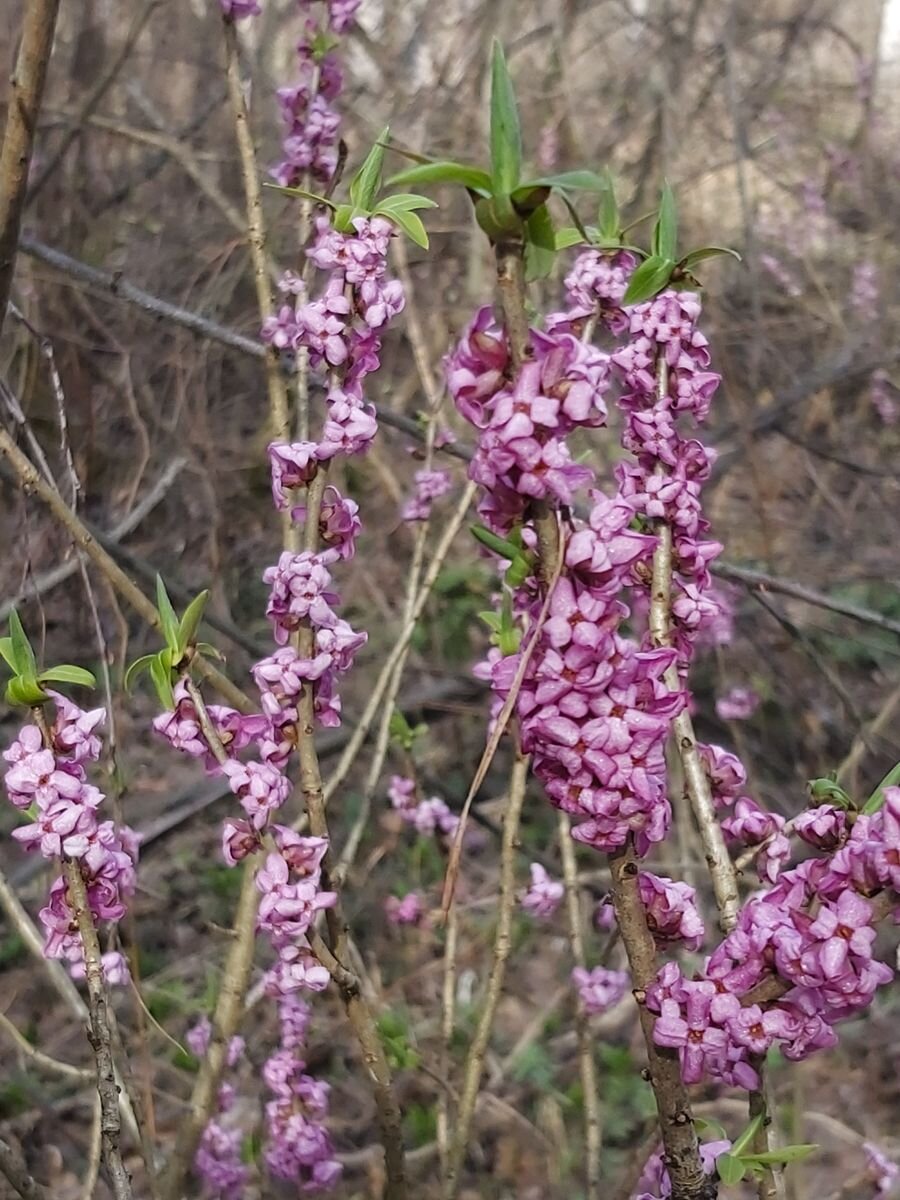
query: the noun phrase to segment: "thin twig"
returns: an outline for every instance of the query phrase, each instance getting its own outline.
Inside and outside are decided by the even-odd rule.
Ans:
[[[65,1078],[72,1079],[82,1084],[94,1082],[94,1072],[86,1068],[78,1067],[50,1057],[31,1044],[8,1017],[0,1012],[0,1027],[14,1043],[20,1052],[25,1056],[38,1068]]]
[[[238,36],[234,20],[225,15],[223,22],[227,86],[234,121],[246,207],[247,237],[252,263],[260,320],[263,324],[273,314],[275,306],[272,288],[258,168],[240,68]],[[272,436],[279,441],[290,441],[290,410],[286,382],[282,373],[277,348],[267,344],[264,357]],[[289,510],[283,513],[283,533],[287,549],[296,549],[295,541],[296,532]]]
[[[60,0],[33,0],[25,8],[21,41],[10,84],[2,146],[0,150],[0,333],[3,328],[12,284],[35,136],[53,42]]]
[[[98,80],[85,99],[78,114],[55,151],[48,159],[41,173],[29,190],[28,197],[29,203],[38,195],[52,176],[72,145],[81,134],[84,124],[95,110],[114,82],[131,53],[140,35],[153,12],[160,4],[162,0],[148,0],[144,7],[135,14],[118,51],[110,63],[108,68]]]
[[[419,590],[413,610],[374,682],[369,699],[351,738],[345,748],[337,765],[325,783],[324,794],[326,802],[330,800],[349,772],[382,704],[384,695],[397,665],[409,644],[454,540],[465,519],[477,491],[477,484],[468,483],[438,542]]]
[[[0,1139],[0,1172],[23,1200],[49,1200],[48,1192],[30,1175],[20,1154],[16,1153],[10,1145],[4,1140]]]
[[[5,876],[0,871],[0,904],[12,928],[18,933],[27,949],[46,972],[53,987],[76,1019],[84,1024],[89,1018],[88,1009],[69,975],[58,960],[45,958],[43,938],[19,900]],[[123,1118],[135,1141],[139,1139],[138,1123],[125,1094],[119,1098]]]
[[[164,498],[188,460],[176,457],[166,467],[155,484],[127,515],[102,536],[107,542],[120,540],[136,529]],[[0,622],[4,621],[13,607],[17,607],[27,600],[42,596],[69,578],[79,569],[78,558],[73,558],[37,576],[32,576],[14,597],[0,603]]]
[[[515,902],[515,878],[516,844],[528,777],[529,759],[520,753],[516,756],[511,772],[508,798],[503,817],[503,838],[500,861],[500,896],[491,970],[476,1030],[466,1058],[462,1090],[446,1173],[445,1200],[455,1200],[460,1184],[460,1174],[464,1161],[493,1023],[503,984],[507,959],[510,951],[512,918]]]
[[[24,486],[38,495],[79,547],[83,549],[113,586],[154,630],[160,628],[159,616],[154,605],[100,545],[55,489],[43,479],[30,461],[15,444],[5,429],[0,428],[0,457],[5,457]],[[244,712],[253,711],[252,701],[208,661],[198,657],[196,664],[197,671],[205,678],[235,707]]]
[[[582,1085],[585,1135],[585,1171],[587,1200],[600,1200],[601,1192],[600,1158],[602,1142],[601,1114],[597,1088],[597,1078],[593,1052],[593,1040],[587,1015],[579,1003],[576,1014],[579,1066]],[[581,897],[578,881],[577,864],[569,816],[561,810],[558,814],[558,835],[566,894],[566,906],[570,944],[574,965],[583,969],[586,965]]]

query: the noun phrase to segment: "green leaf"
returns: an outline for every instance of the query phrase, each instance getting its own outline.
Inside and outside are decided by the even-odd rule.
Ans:
[[[370,212],[374,205],[381,183],[385,150],[384,145],[389,137],[389,128],[385,126],[360,168],[352,179],[349,189],[350,199],[353,205]]]
[[[853,808],[854,804],[852,797],[836,781],[833,777],[825,777],[807,781],[807,785],[811,800],[818,805],[827,804],[846,810]]]
[[[501,615],[491,610],[487,610],[477,613],[478,617],[482,620],[493,633],[497,633],[501,630],[502,620]]]
[[[551,272],[555,258],[555,233],[552,218],[546,203],[537,208],[526,221],[526,279],[530,281],[546,278]]]
[[[429,241],[426,229],[421,219],[414,211],[399,211],[385,214],[387,218],[400,228],[414,243],[424,249],[428,249]]]
[[[425,196],[409,193],[398,193],[385,197],[380,200],[376,209],[376,213],[387,215],[394,212],[411,211],[418,209],[429,209],[438,207],[437,202]]]
[[[520,547],[508,540],[502,538],[481,525],[472,525],[469,530],[475,538],[489,549],[503,558],[512,561],[520,555]]]
[[[737,251],[726,247],[708,246],[689,252],[678,263],[679,268],[684,271],[689,271],[700,262],[722,255],[730,255],[739,262],[743,260]]]
[[[732,1186],[741,1182],[745,1174],[745,1168],[741,1160],[728,1153],[724,1153],[716,1158],[716,1169],[720,1179],[725,1186]]]
[[[495,191],[510,194],[517,188],[521,176],[522,154],[522,139],[517,104],[503,49],[499,41],[495,39],[492,48],[490,118],[490,148],[492,181]]]
[[[178,630],[177,645],[178,652],[183,656],[186,649],[195,639],[199,624],[209,598],[209,590],[205,589],[190,602],[182,617]]]
[[[758,1113],[749,1123],[737,1138],[732,1144],[730,1154],[736,1157],[741,1156],[742,1152],[750,1145],[753,1139],[762,1127],[764,1122],[764,1116]]]
[[[870,815],[880,810],[884,802],[884,792],[886,788],[896,786],[900,781],[900,762],[890,770],[870,796],[862,810],[864,814]]]
[[[585,240],[577,228],[569,227],[564,227],[555,231],[554,242],[557,251],[566,249],[576,245],[583,244]]]
[[[527,217],[541,206],[545,204],[551,195],[552,189],[542,186],[523,185],[515,189],[511,194],[511,199],[514,209],[523,217]]]
[[[11,637],[0,638],[0,655],[11,669],[16,673],[16,665],[13,650],[13,645]]]
[[[522,186],[527,187],[543,186],[561,190],[577,190],[597,192],[603,192],[607,186],[607,181],[601,174],[588,170],[572,170],[541,177],[526,181]]]
[[[659,212],[653,235],[652,244],[653,254],[666,259],[675,259],[677,255],[677,216],[674,195],[669,184],[665,182],[662,189]]]
[[[149,667],[151,676],[162,707],[167,710],[174,710],[175,702],[171,679],[171,671],[166,667],[162,653],[153,657]]]
[[[201,655],[215,658],[221,661],[225,661],[225,657],[216,646],[207,642],[199,642],[195,644],[195,650]]]
[[[148,669],[153,661],[158,657],[154,654],[148,654],[140,657],[130,664],[125,673],[124,680],[124,686],[126,690],[130,692],[133,681],[144,671]]]
[[[693,1122],[697,1132],[713,1140],[726,1140],[728,1136],[724,1127],[718,1121],[712,1120],[706,1118],[694,1117]]]
[[[26,635],[17,611],[14,607],[10,612],[8,621],[14,670],[20,675],[26,678],[33,678],[36,673],[36,660],[30,643]]]
[[[483,169],[451,161],[440,160],[417,165],[394,175],[387,181],[389,186],[397,185],[401,186],[427,184],[453,184],[460,185],[484,197],[490,196],[492,192],[492,183],[490,174]]]
[[[307,199],[326,206],[333,210],[337,207],[331,200],[323,196],[298,187],[294,187],[278,185],[270,182],[264,182],[263,186],[272,190],[288,195]]]
[[[511,195],[507,193],[498,193],[493,196],[477,200],[475,204],[475,213],[478,224],[492,242],[496,242],[506,238],[520,238],[524,231],[524,221],[522,215],[516,211]]]
[[[48,699],[47,695],[34,679],[30,679],[18,674],[8,682],[5,692],[5,698],[10,705],[22,705],[32,707],[45,703]]]
[[[161,576],[157,573],[156,580],[156,590],[157,608],[160,619],[161,629],[167,645],[175,651],[178,647],[178,619],[169,597]]]
[[[619,226],[620,220],[613,178],[611,173],[607,167],[604,174],[605,184],[602,194],[598,216],[600,235],[604,240],[618,240],[620,232]]]
[[[788,1146],[775,1148],[765,1152],[742,1154],[741,1161],[753,1165],[780,1165],[802,1160],[808,1157],[820,1148],[818,1144],[797,1144]]]
[[[651,299],[666,287],[676,266],[672,259],[652,255],[637,267],[631,277],[622,302],[624,306],[636,304]]]
[[[38,677],[39,683],[54,682],[65,683],[92,688],[96,686],[96,679],[92,672],[71,664],[63,664],[44,671]]]

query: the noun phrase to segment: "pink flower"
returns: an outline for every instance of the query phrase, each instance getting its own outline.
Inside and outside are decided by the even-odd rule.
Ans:
[[[384,907],[390,923],[397,925],[418,925],[422,923],[425,913],[423,900],[420,894],[416,892],[410,892],[402,897],[390,896],[385,900]]]
[[[602,967],[597,967],[590,971],[576,966],[572,972],[571,978],[576,987],[581,1004],[588,1015],[602,1014],[619,1002],[626,993],[630,982],[630,977],[627,972],[610,970]]]
[[[760,704],[760,698],[757,692],[751,688],[739,687],[733,687],[725,694],[716,700],[716,713],[721,720],[746,720],[753,716]]]
[[[551,878],[544,867],[538,863],[532,863],[530,867],[531,883],[521,900],[521,906],[529,915],[542,919],[546,919],[553,916],[565,895],[565,885]]]

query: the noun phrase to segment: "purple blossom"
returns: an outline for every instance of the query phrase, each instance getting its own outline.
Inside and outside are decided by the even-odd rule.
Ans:
[[[551,918],[557,910],[566,893],[564,884],[551,878],[545,868],[540,863],[532,863],[530,867],[531,881],[530,886],[521,898],[521,906],[529,915],[542,919]]]
[[[395,925],[418,925],[422,923],[425,913],[424,903],[421,895],[414,891],[406,894],[402,897],[392,896],[387,897],[384,904],[385,911],[389,921]]]
[[[866,1159],[866,1169],[868,1175],[874,1183],[877,1197],[888,1195],[895,1190],[900,1173],[900,1167],[885,1154],[878,1146],[871,1142],[864,1142],[863,1149]]]
[[[695,900],[695,891],[690,885],[643,871],[638,878],[640,895],[646,911],[648,926],[658,944],[681,941],[688,950],[698,950],[705,935],[705,928]]]
[[[630,983],[628,972],[611,970],[601,967],[597,967],[590,971],[576,966],[572,972],[571,978],[577,990],[581,1004],[587,1015],[598,1015],[607,1011],[620,1001],[627,991]]]
[[[721,720],[747,720],[753,716],[760,704],[760,696],[752,688],[738,687],[733,687],[725,694],[717,698],[715,707],[717,715]]]
[[[408,522],[429,520],[434,501],[445,495],[452,487],[450,473],[444,470],[424,470],[416,471],[414,495],[404,504],[401,514],[402,519]]]

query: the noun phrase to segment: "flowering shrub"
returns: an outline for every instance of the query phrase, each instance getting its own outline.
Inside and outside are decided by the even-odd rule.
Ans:
[[[343,904],[392,731],[404,764],[387,786],[386,837],[371,861],[417,855],[416,888],[401,878],[376,909],[394,941],[443,946],[442,1070],[423,1070],[446,1089],[434,1122],[445,1200],[457,1197],[515,922],[539,922],[548,941],[565,922],[571,959],[565,987],[578,1043],[588,1200],[602,1195],[595,1042],[634,998],[659,1122],[658,1145],[629,1181],[637,1200],[712,1200],[722,1187],[753,1181],[764,1198],[776,1195],[775,1175],[815,1148],[768,1144],[767,1055],[795,1062],[837,1045],[840,1024],[865,1012],[894,973],[877,946],[879,921],[900,914],[900,773],[895,769],[868,799],[845,792],[834,777],[813,781],[809,805],[790,820],[754,800],[739,756],[696,737],[691,672],[703,650],[729,642],[734,605],[711,573],[721,552],[703,505],[717,455],[702,433],[721,384],[704,331],[699,272],[720,247],[681,250],[673,192],[664,186],[647,247],[626,241],[610,177],[587,170],[528,175],[513,86],[499,45],[492,57],[489,167],[401,152],[385,129],[345,187],[340,40],[353,30],[361,0],[302,0],[297,79],[276,91],[285,130],[275,189],[302,202],[309,234],[271,296],[255,158],[240,90],[232,87],[260,303],[260,344],[270,396],[269,482],[283,537],[277,560],[261,571],[272,645],[251,664],[252,696],[219,673],[216,648],[198,640],[209,593],[201,593],[179,617],[159,577],[155,607],[137,592],[163,647],[131,664],[125,683],[149,675],[159,701],[154,733],[220,784],[232,807],[221,823],[221,860],[241,892],[215,1002],[184,1036],[196,1073],[190,1102],[153,1195],[178,1200],[192,1168],[206,1196],[230,1200],[269,1186],[327,1192],[343,1178],[328,1085],[308,1044],[320,994],[334,989],[353,1032],[381,1126],[386,1200],[405,1200],[407,1135],[394,1076],[423,1064],[397,1013],[378,1013],[378,976],[353,940]],[[6,699],[29,714],[4,753],[6,794],[19,819],[11,839],[54,865],[41,921],[44,953],[85,983],[97,1071],[103,1163],[118,1200],[134,1194],[119,1144],[123,1120],[132,1122],[152,1174],[155,1158],[117,1068],[108,989],[129,986],[138,948],[117,933],[136,894],[139,838],[93,783],[103,751],[104,708],[84,709],[51,685],[94,686],[90,673],[69,665],[42,670],[14,609],[0,651],[11,673]],[[401,638],[388,656],[357,731],[345,731],[341,687],[370,638],[339,597],[366,532],[366,497],[352,498],[355,462],[379,436],[373,385],[387,335],[407,305],[405,259],[390,260],[400,236],[427,251],[423,196],[391,187],[460,185],[496,262],[496,300],[479,306],[444,359],[446,387],[472,448],[439,425],[436,404],[421,423],[427,454],[398,513],[418,545]],[[412,634],[473,493],[478,551],[494,571],[489,650],[473,671],[493,692],[485,749],[460,812],[417,769],[415,729],[386,712],[366,793],[345,846],[337,848],[329,822],[347,772],[323,781],[316,740],[322,730],[346,732],[357,753],[379,708],[392,708]],[[468,813],[501,745],[513,760],[499,828],[484,820],[500,847],[493,958],[458,1089],[450,1080],[461,996],[458,884],[472,839]],[[516,886],[519,821],[544,829],[525,801],[530,777],[557,813],[561,880],[550,873],[548,846],[535,851],[528,887]],[[748,1121],[732,1133],[694,1119],[689,1088],[703,1083],[748,1095]],[[853,271],[847,308],[862,328],[874,321],[880,295],[878,266],[866,259]],[[710,880],[671,878],[675,824],[701,844]],[[536,312],[528,288],[569,251],[559,311]],[[448,447],[470,461],[459,522],[442,512],[455,480],[432,456]],[[752,686],[734,686],[715,701],[720,722],[751,721],[762,699]],[[261,14],[258,0],[221,0],[232,82],[238,69],[235,26]],[[877,1194],[889,1194],[899,1170],[876,1145],[866,1143],[868,1178]],[[894,419],[888,375],[871,369],[872,401],[886,426]],[[791,296],[800,288],[780,260],[764,253],[758,261]],[[422,569],[429,522],[445,519],[445,547]],[[246,1016],[258,1004],[278,1036],[264,1048]],[[596,226],[582,222],[576,192],[600,197]],[[383,184],[385,155],[394,150],[415,162]],[[577,846],[596,852],[588,882],[578,875]],[[812,185],[803,200],[818,223],[826,212]],[[597,904],[590,933],[580,903],[585,889]],[[740,872],[752,862],[760,887],[740,889]],[[713,894],[721,937],[713,942],[706,892]],[[540,157],[555,158],[553,128],[546,126]],[[592,450],[613,447],[609,470]],[[79,516],[52,490],[78,532]]]

